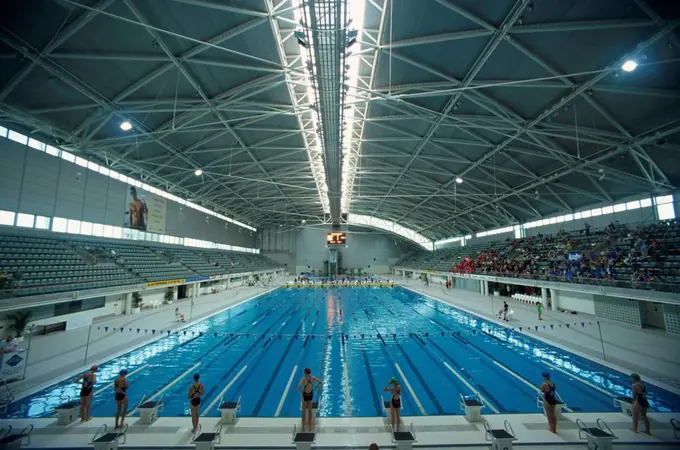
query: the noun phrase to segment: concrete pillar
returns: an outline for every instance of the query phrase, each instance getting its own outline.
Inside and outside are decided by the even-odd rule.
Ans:
[[[131,314],[132,302],[132,293],[128,293],[122,295],[125,308],[124,307],[125,314]]]
[[[558,297],[558,293],[559,291],[555,289],[550,289],[551,301],[551,310],[554,311],[558,311],[558,302],[559,304]]]
[[[548,304],[547,297],[547,288],[543,287],[541,289],[541,302],[545,308]]]

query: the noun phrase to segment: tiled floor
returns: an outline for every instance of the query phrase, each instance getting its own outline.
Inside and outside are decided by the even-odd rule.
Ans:
[[[575,448],[583,448],[583,440],[579,438],[575,420],[579,418],[592,427],[598,417],[602,419],[610,426],[619,444],[631,444],[633,448],[664,448],[659,446],[665,443],[671,448],[678,448],[680,441],[675,440],[669,421],[672,414],[652,414],[653,436],[632,433],[629,429],[630,421],[620,413],[592,414],[568,414],[558,425],[558,434],[554,435],[545,429],[546,422],[541,414],[505,415],[486,416],[491,428],[503,428],[505,419],[509,422],[517,438],[516,444],[522,447],[536,445],[544,449],[567,444],[581,445]],[[386,418],[321,418],[317,423],[316,448],[366,448],[375,441],[381,448],[394,447]],[[416,437],[415,447],[440,447],[444,448],[489,445],[484,436],[484,427],[482,423],[468,423],[463,416],[433,416],[429,417],[403,417],[406,428],[411,429],[412,424]],[[299,420],[292,418],[242,418],[232,425],[222,425],[219,448],[291,448],[293,425],[299,425]],[[112,419],[95,418],[87,424],[74,423],[67,426],[56,426],[54,419],[41,419],[32,421],[18,420],[9,422],[17,429],[30,422],[35,426],[29,448],[69,448],[86,447],[102,424],[112,425]],[[151,425],[140,425],[137,418],[130,418],[125,447],[139,447],[169,448],[191,446],[190,422],[188,418],[161,418]],[[202,428],[204,432],[216,430],[218,419],[202,419]]]

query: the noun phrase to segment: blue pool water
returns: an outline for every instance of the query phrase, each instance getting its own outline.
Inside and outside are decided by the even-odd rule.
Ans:
[[[572,410],[589,412],[614,411],[612,397],[629,395],[630,381],[628,376],[434,300],[402,288],[364,288],[333,288],[279,289],[237,306],[101,365],[95,390],[104,390],[93,398],[92,416],[113,416],[115,409],[112,388],[106,389],[123,367],[130,371],[130,410],[145,396],[163,391],[165,402],[165,416],[189,415],[187,394],[193,372],[199,372],[206,388],[201,411],[220,398],[220,393],[231,382],[223,400],[242,398],[242,416],[299,416],[300,397],[295,388],[305,366],[325,382],[320,407],[320,416],[382,416],[383,387],[393,375],[402,381],[403,388],[403,415],[460,414],[459,397],[477,391],[500,413],[537,413],[535,386],[541,386],[541,371],[550,371],[559,393]],[[69,378],[11,405],[6,417],[50,417],[55,406],[79,397],[79,387]],[[680,411],[680,397],[648,384],[648,395],[653,411]],[[208,411],[208,416],[219,416],[216,406]],[[548,364],[561,368],[574,376],[552,369]],[[293,385],[285,391],[290,379]]]

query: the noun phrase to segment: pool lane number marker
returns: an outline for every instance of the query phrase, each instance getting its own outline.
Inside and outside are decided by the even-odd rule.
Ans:
[[[206,416],[214,406],[223,396],[226,392],[238,379],[246,370],[248,367],[246,364],[229,383],[225,387],[206,408],[201,416]]]
[[[597,386],[563,369],[545,361],[543,361],[547,366],[564,374],[571,378],[584,384],[591,388],[596,390],[605,395],[614,399],[616,396],[600,387]]]
[[[425,409],[416,395],[415,392],[398,364],[399,363],[395,363],[395,367],[399,373],[405,384],[407,388],[414,400],[421,413],[424,416],[428,414]]]
[[[275,412],[274,416],[277,417],[280,415],[282,409],[293,381],[293,379],[297,370],[298,366],[296,365],[295,365],[290,375],[282,396],[280,401]]]
[[[535,391],[540,395],[542,394],[541,390],[531,383],[524,378],[514,372],[496,361],[493,361],[493,363],[526,385],[531,388]],[[563,409],[568,412],[573,412],[571,409],[563,405]]]
[[[479,391],[474,388],[470,383],[445,361],[442,361],[445,366],[464,384],[468,387],[468,389],[480,399],[484,405],[491,409],[495,414],[499,414],[499,410],[495,407],[485,397],[481,395]]]
[[[175,385],[180,381],[187,375],[195,371],[195,369],[201,365],[201,363],[197,363],[190,368],[186,371],[181,374],[174,380],[168,384],[160,390],[147,399],[148,401],[152,401],[160,396],[166,391]],[[128,414],[131,416],[137,411],[136,407],[135,409]]]
[[[93,393],[93,397],[108,389],[114,386],[115,381],[111,383],[110,383],[98,390]],[[139,372],[147,367],[147,365],[143,365],[143,366],[135,370],[128,374],[126,375],[129,377]]]

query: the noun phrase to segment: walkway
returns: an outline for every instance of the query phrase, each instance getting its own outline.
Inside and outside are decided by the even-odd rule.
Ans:
[[[543,309],[543,320],[538,321],[535,307],[517,302],[506,297],[483,296],[479,294],[459,289],[446,290],[442,285],[431,285],[427,287],[419,280],[396,280],[403,286],[440,300],[488,319],[493,319],[496,312],[502,308],[503,300],[507,300],[510,307],[514,312],[513,319],[508,325],[516,328],[521,326],[526,334],[537,337],[597,360],[605,359],[608,364],[622,368],[626,371],[639,373],[643,376],[670,386],[662,386],[680,393],[680,337],[676,337],[659,330],[640,328],[581,313],[576,315],[550,311],[548,307]],[[565,324],[570,323],[593,322],[593,326],[566,328]],[[600,321],[604,345],[604,358],[598,329],[594,321]],[[542,330],[542,325],[556,325],[553,329]],[[533,328],[538,325],[538,332]]]

